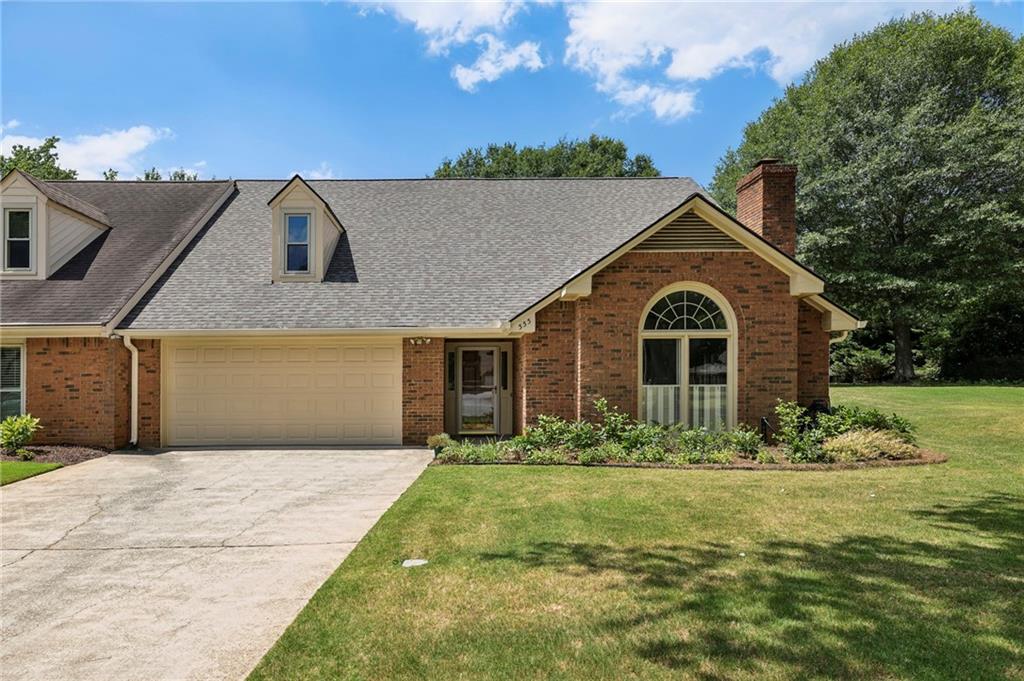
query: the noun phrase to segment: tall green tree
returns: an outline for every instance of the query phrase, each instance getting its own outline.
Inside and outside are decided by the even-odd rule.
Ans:
[[[7,173],[16,168],[28,173],[37,178],[45,180],[73,180],[77,178],[77,172],[71,169],[61,168],[59,164],[58,154],[55,148],[60,138],[55,136],[47,138],[37,147],[22,145],[13,145],[10,155],[0,155],[0,176],[6,176]]]
[[[890,329],[895,342],[897,377],[903,381],[914,377],[913,351],[919,332],[939,333],[953,310],[998,296],[999,288],[1020,287],[1024,281],[1024,41],[966,11],[943,16],[920,14],[887,23],[836,48],[745,129],[742,143],[721,157],[710,189],[721,204],[734,210],[736,182],[758,158],[776,156],[799,165],[797,213],[800,256],[830,281],[830,289],[874,324]]]
[[[511,142],[487,145],[486,149],[470,148],[461,153],[455,160],[445,158],[434,172],[434,178],[503,178],[526,177],[655,177],[661,174],[647,154],[630,155],[624,141],[592,134],[588,139],[562,140],[551,146],[519,146]]]

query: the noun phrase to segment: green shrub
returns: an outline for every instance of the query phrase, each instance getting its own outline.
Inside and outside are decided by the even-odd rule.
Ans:
[[[823,440],[853,430],[869,430],[890,431],[907,442],[915,442],[914,426],[906,419],[896,414],[886,414],[876,409],[841,405],[833,406],[828,412],[821,412],[812,418],[813,426],[820,431]]]
[[[822,446],[822,450],[829,461],[841,462],[866,461],[881,459],[905,459],[914,458],[918,455],[917,448],[891,432],[875,430],[852,430],[826,440]]]
[[[853,341],[848,341],[836,346],[831,353],[830,374],[832,381],[838,383],[878,383],[890,380],[894,374],[895,361],[891,344],[884,349],[874,349],[863,346]]]
[[[602,439],[607,442],[622,443],[625,432],[633,426],[634,422],[628,415],[609,405],[605,398],[598,398],[593,403],[594,408],[602,416],[601,431]]]
[[[577,455],[577,459],[581,464],[590,465],[602,463],[627,461],[628,457],[626,450],[618,442],[605,442],[598,446],[580,451]]]
[[[27,414],[19,416],[9,416],[0,423],[0,448],[9,453],[16,453],[24,460],[32,460],[33,454],[23,448],[31,442],[36,431],[41,428],[39,419]]]
[[[529,453],[524,460],[525,464],[545,465],[560,464],[569,463],[569,458],[568,453],[562,449],[550,447],[533,450]]]
[[[626,460],[633,463],[662,463],[668,461],[668,453],[661,447],[655,444],[650,444],[637,449],[626,452]]]
[[[444,463],[495,463],[505,458],[501,448],[497,442],[474,443],[466,442],[453,442],[438,454],[437,459]]]
[[[762,449],[756,456],[756,461],[761,464],[775,464],[779,462],[773,451],[768,449]]]
[[[426,439],[426,446],[438,452],[453,444],[454,440],[446,433],[433,434]]]
[[[777,437],[788,460],[794,463],[816,463],[825,461],[825,456],[821,449],[821,444],[824,440],[825,436],[822,431],[815,427],[814,421],[804,408],[793,402],[785,402],[780,400],[775,409],[779,424]]]
[[[634,451],[648,447],[661,445],[667,439],[669,431],[663,427],[652,424],[642,423],[634,423],[622,431],[617,442],[628,451]]]
[[[750,459],[756,459],[759,453],[764,450],[764,443],[759,433],[755,430],[742,426],[740,426],[727,433],[730,446],[739,457]]]

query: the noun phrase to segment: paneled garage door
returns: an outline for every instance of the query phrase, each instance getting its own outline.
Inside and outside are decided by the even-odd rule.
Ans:
[[[269,445],[335,445],[400,444],[402,415],[401,394],[401,338],[365,340],[212,341],[164,340],[162,344],[163,368],[163,438],[165,446],[262,444]]]

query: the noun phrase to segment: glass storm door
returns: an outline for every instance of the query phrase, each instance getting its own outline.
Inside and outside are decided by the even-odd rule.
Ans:
[[[497,362],[497,348],[463,348],[459,350],[458,371],[459,376],[458,413],[460,434],[497,434],[498,403]]]

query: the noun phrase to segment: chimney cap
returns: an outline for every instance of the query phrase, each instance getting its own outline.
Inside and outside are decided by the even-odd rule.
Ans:
[[[772,157],[767,157],[759,160],[754,164],[753,169],[764,165],[773,165],[778,164],[782,162],[782,158]]]

